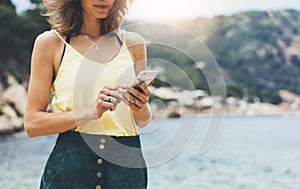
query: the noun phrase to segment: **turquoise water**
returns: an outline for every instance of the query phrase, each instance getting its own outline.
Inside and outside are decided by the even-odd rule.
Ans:
[[[197,123],[198,117],[192,116],[179,119],[154,119],[148,129],[140,132],[147,132],[142,134],[142,145],[146,149],[160,145],[169,140],[172,135],[178,131],[178,123],[182,123],[186,124],[181,126],[188,131],[193,128],[193,125],[197,124],[197,130],[191,138],[191,140],[183,151],[160,165],[149,167],[149,189],[156,189],[176,188],[205,189],[300,189],[300,117],[264,116],[251,117],[237,116],[231,116],[225,117],[222,129],[216,141],[210,149],[204,154],[199,154],[199,147],[204,134],[210,120],[208,116],[199,117],[199,121]],[[38,188],[40,176],[48,156],[54,144],[56,135],[30,139],[22,132],[13,135],[0,138],[0,188],[13,189],[20,188],[29,189]],[[177,142],[169,145],[159,153],[153,154],[148,154],[146,159],[160,159],[171,148],[176,148]]]

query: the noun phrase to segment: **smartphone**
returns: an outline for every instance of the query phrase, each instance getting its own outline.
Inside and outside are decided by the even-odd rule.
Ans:
[[[144,70],[142,71],[137,75],[136,80],[138,81],[142,81],[147,85],[149,85],[154,78],[158,75],[159,71],[157,70]],[[140,92],[143,93],[143,91],[139,86],[135,85],[132,87],[134,88]]]

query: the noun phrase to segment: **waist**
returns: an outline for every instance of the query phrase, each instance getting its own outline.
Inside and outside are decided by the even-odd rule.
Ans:
[[[107,111],[98,119],[91,120],[83,124],[77,126],[75,130],[76,132],[92,134],[100,135],[119,136],[133,136],[138,135],[138,131],[136,127],[135,119],[132,112],[128,106],[124,103],[123,102],[119,104],[114,112]],[[71,111],[77,108],[76,107],[62,106],[62,103],[59,109],[56,105],[52,110],[53,112],[58,113]],[[90,105],[83,105],[80,107],[85,107]]]
[[[98,135],[82,133],[71,131],[67,131],[69,132],[62,133],[58,136],[55,147],[56,151],[62,152],[68,156],[73,157],[73,160],[80,158],[80,162],[87,158],[92,159],[96,162],[98,158],[102,158],[104,163],[109,162],[119,166],[125,167],[138,168],[146,167],[141,147],[140,138],[139,136],[122,136],[120,137],[104,135]]]
[[[120,144],[120,145],[129,147],[140,148],[140,137],[139,135],[131,136],[113,136],[98,134],[90,134],[73,131],[68,131],[63,133],[59,134],[57,141],[61,143],[68,143],[68,145],[72,144],[73,145],[86,145],[84,144],[100,147],[98,146],[102,144],[108,147],[112,147],[111,146]]]

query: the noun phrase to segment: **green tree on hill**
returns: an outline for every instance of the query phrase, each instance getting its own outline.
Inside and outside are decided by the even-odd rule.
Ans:
[[[42,10],[38,5],[36,8],[26,11],[19,16],[16,12],[15,7],[10,0],[5,0],[0,2],[0,22],[1,26],[0,35],[1,40],[0,47],[0,51],[2,55],[0,57],[0,71],[1,83],[5,85],[6,83],[6,74],[13,74],[21,83],[24,79],[28,79],[30,63],[30,57],[33,43],[36,36],[43,31],[49,28],[46,18],[39,16]],[[39,3],[39,1],[31,1],[35,3]]]
[[[191,20],[178,20],[173,23],[180,25],[196,35],[205,42],[214,55],[224,74],[227,85],[227,89],[228,95],[241,98],[244,96],[253,99],[257,97],[266,102],[278,103],[280,99],[278,98],[277,91],[281,89],[285,89],[300,94],[300,22],[300,12],[295,10],[282,10],[273,12],[253,11],[240,13],[229,16],[219,16],[212,18],[199,18]],[[15,7],[10,0],[2,0],[0,3],[0,25],[1,23],[0,36],[1,40],[0,47],[0,75],[1,83],[5,85],[6,74],[12,74],[21,82],[28,79],[30,66],[30,58],[33,44],[36,36],[46,30],[50,29],[46,18],[39,15],[43,11],[40,5],[41,0],[30,0],[36,7],[17,15]],[[158,47],[148,45],[148,58],[159,58],[173,63],[179,67],[187,74],[194,84],[197,89],[203,89],[209,92],[209,88],[201,70],[195,67],[195,63],[187,56],[175,49]],[[192,40],[188,41],[178,33],[157,28],[145,28],[137,26],[137,31],[150,39],[154,37],[158,39],[172,40],[184,49],[188,49],[192,53],[201,53],[201,50],[197,49],[197,43]],[[184,89],[186,83],[176,76],[172,70],[167,70],[168,74],[172,76],[174,81]],[[155,86],[168,86],[166,82],[155,81]],[[204,54],[202,60],[204,63],[206,58]],[[168,24],[172,24],[171,20]]]

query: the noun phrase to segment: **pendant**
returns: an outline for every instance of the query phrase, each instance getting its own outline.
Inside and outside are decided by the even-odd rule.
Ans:
[[[99,50],[100,49],[98,45],[96,45],[95,48],[97,50]]]

